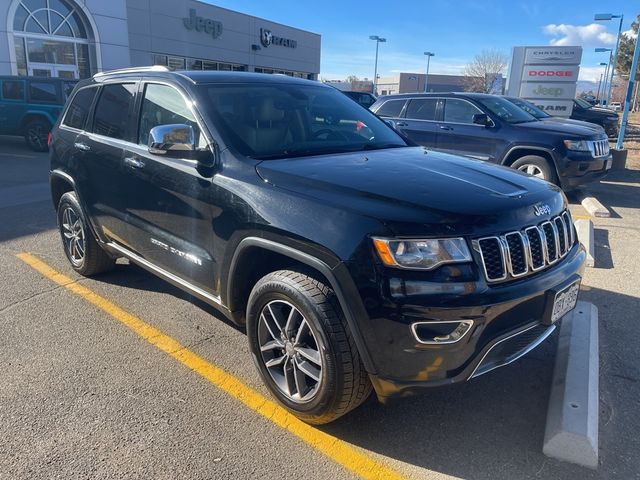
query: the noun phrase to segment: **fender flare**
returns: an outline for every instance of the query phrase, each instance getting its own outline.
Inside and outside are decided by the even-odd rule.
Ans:
[[[553,150],[548,148],[536,146],[524,145],[515,145],[509,149],[503,157],[500,163],[501,165],[505,165],[506,160],[513,152],[521,149],[524,150],[535,150],[540,151],[546,153],[551,157],[552,161],[552,166],[559,180],[560,176],[557,163],[553,154]]]
[[[247,237],[240,241],[235,250],[229,267],[228,278],[232,280],[239,259],[245,249],[252,247],[259,247],[286,256],[306,265],[323,275],[329,282],[331,287],[335,293],[344,314],[364,366],[368,373],[375,374],[374,364],[356,318],[366,313],[363,306],[355,305],[347,300],[347,295],[343,286],[339,281],[336,274],[347,275],[346,267],[341,263],[332,269],[323,261],[310,254],[281,243],[258,237]],[[360,298],[354,284],[350,289],[349,298]],[[227,298],[230,298],[234,283],[230,280],[227,285]],[[339,272],[342,268],[345,271]]]

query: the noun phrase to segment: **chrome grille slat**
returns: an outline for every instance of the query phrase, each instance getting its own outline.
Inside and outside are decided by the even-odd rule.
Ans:
[[[561,214],[539,224],[527,227],[519,231],[513,231],[499,235],[481,238],[473,241],[474,248],[479,252],[482,265],[487,281],[491,283],[519,278],[541,270],[556,263],[568,253],[576,242],[575,229],[568,209]]]

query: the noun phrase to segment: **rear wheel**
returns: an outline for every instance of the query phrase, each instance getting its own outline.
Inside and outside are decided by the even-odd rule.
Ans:
[[[29,147],[34,151],[43,152],[48,150],[47,139],[49,133],[51,129],[50,123],[45,120],[39,119],[30,120],[25,126],[24,131],[24,138]]]
[[[91,276],[111,269],[115,263],[115,259],[107,254],[99,245],[89,227],[76,196],[75,192],[66,192],[60,199],[57,212],[59,229],[65,253],[73,269],[84,276]]]
[[[551,164],[543,157],[535,155],[526,155],[514,161],[511,167],[535,177],[545,180],[552,183],[557,183],[557,178]]]
[[[254,360],[265,384],[280,403],[295,415],[307,423],[320,424],[331,422],[361,404],[371,394],[372,386],[361,362],[352,337],[332,289],[320,281],[307,274],[295,271],[282,270],[268,274],[256,283],[250,295],[247,311],[247,334]]]

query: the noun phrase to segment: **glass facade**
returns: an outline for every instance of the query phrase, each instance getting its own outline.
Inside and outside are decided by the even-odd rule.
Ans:
[[[175,70],[180,70],[184,69],[193,70],[210,70],[233,71],[248,71],[248,66],[246,65],[191,58],[182,57],[160,54],[153,54],[153,61],[154,65],[163,65]]]

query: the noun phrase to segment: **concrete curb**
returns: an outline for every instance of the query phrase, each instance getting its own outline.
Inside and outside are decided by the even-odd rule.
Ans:
[[[543,453],[548,456],[594,469],[598,467],[598,434],[599,392],[598,375],[599,367],[598,326],[598,310],[593,304],[586,302],[578,302],[576,309],[562,320],[546,423]]]
[[[598,218],[609,218],[611,214],[608,209],[601,204],[588,190],[582,189],[577,189],[576,194],[578,199],[582,205],[587,211],[591,215]]]
[[[578,238],[578,239],[584,246],[587,252],[586,267],[595,267],[595,253],[594,230],[593,222],[589,219],[579,219],[574,222]]]

